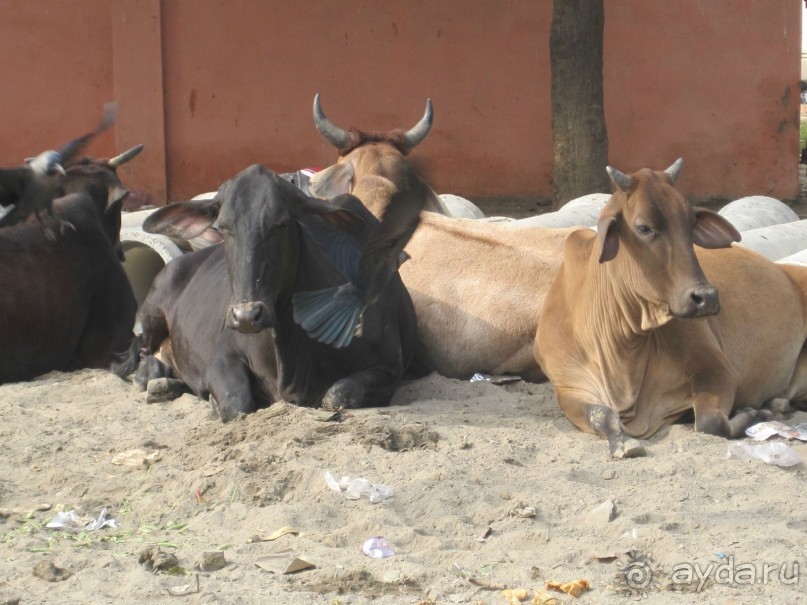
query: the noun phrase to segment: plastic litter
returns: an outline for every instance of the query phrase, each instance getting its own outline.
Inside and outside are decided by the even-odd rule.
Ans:
[[[803,423],[793,426],[788,425],[778,421],[766,421],[750,426],[746,431],[746,435],[757,441],[763,441],[775,435],[788,439],[796,439],[802,441],[807,441],[807,423]]]
[[[735,459],[744,461],[757,460],[761,460],[768,464],[784,467],[788,467],[798,464],[802,461],[801,457],[789,444],[781,442],[751,443],[745,442],[736,442],[729,445],[726,459]]]
[[[380,536],[376,536],[366,540],[362,546],[362,552],[369,557],[376,559],[381,559],[394,556],[395,552],[390,548],[385,538]]]
[[[470,378],[470,382],[489,382],[492,384],[501,385],[516,382],[522,380],[521,377],[513,375],[491,375],[480,373],[476,373]]]
[[[326,471],[324,476],[327,486],[332,490],[338,493],[342,493],[345,498],[349,500],[358,500],[363,496],[367,496],[371,503],[379,503],[393,496],[394,492],[393,488],[379,483],[373,483],[366,479],[362,478],[358,478],[352,479],[347,476],[343,476],[340,481],[336,481],[330,471]]]
[[[104,508],[101,512],[98,517],[86,522],[76,515],[75,510],[58,512],[51,521],[47,523],[46,528],[73,531],[94,531],[106,527],[110,527],[114,528],[118,526],[116,520],[107,517],[108,509]]]

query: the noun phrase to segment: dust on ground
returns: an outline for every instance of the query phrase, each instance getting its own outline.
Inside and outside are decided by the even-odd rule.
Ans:
[[[508,603],[500,593],[477,584],[545,591],[545,581],[587,580],[592,589],[577,599],[555,592],[561,603],[624,603],[627,597],[663,604],[700,603],[800,602],[806,579],[807,513],[801,503],[806,477],[804,464],[788,469],[725,458],[729,442],[678,424],[648,442],[648,457],[613,462],[604,440],[579,432],[561,415],[549,385],[471,383],[433,375],[402,385],[389,408],[356,410],[333,419],[329,413],[281,403],[225,425],[211,416],[209,404],[187,394],[171,403],[147,405],[131,385],[104,371],[49,374],[33,382],[0,386],[4,455],[0,461],[1,603],[225,603],[363,604]],[[327,486],[325,472],[391,486],[394,496],[379,503],[347,499]],[[118,526],[91,531],[60,531],[44,527],[60,511],[72,511],[86,522],[105,510]],[[288,550],[317,567],[292,574],[272,573],[255,564],[259,557]],[[361,553],[362,542],[374,536],[384,536],[396,555],[376,561]],[[176,557],[168,570],[153,572],[139,558],[148,547]],[[195,570],[204,553],[223,552],[224,569]],[[610,499],[616,512],[592,516],[589,512]],[[297,530],[271,541],[257,541],[286,526]],[[797,413],[789,422],[807,421],[807,414]],[[797,452],[807,456],[807,445],[795,445]],[[694,583],[684,582],[687,568]]]

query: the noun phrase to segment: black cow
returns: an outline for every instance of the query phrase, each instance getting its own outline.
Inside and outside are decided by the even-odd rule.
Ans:
[[[225,242],[171,261],[156,278],[141,310],[146,368],[155,368],[153,354],[158,353],[197,396],[210,399],[223,422],[281,400],[304,405],[322,405],[332,408],[387,405],[414,351],[416,322],[411,300],[394,270],[380,296],[370,299],[362,314],[360,331],[345,348],[337,349],[310,338],[294,320],[293,294],[342,286],[359,268],[363,242],[377,242],[378,222],[353,195],[345,195],[330,203],[309,197],[271,171],[255,164],[221,186],[215,199],[174,204],[152,214],[144,229],[189,239],[217,220]],[[393,230],[390,247],[400,246],[400,230]]]
[[[45,217],[45,226],[55,226],[56,221],[68,221],[74,226],[54,242],[39,225],[26,223],[0,230],[0,332],[0,383],[28,380],[51,370],[72,370],[84,367],[108,369],[130,346],[135,336],[132,332],[137,305],[127,278],[103,227],[93,200],[84,193],[73,193],[53,201],[54,218]],[[110,189],[110,205],[119,209],[125,192],[116,187]]]
[[[84,167],[93,166],[92,171],[82,170],[81,165],[74,166],[71,187],[84,192],[70,194],[52,201],[54,217],[44,217],[45,226],[51,228],[66,221],[74,227],[55,240],[50,239],[38,224],[26,223],[0,229],[0,383],[27,380],[51,370],[67,371],[84,367],[109,368],[129,349],[134,339],[133,328],[137,304],[128,280],[115,252],[120,234],[114,230],[114,225],[120,225],[120,208],[127,191],[121,187],[114,170],[120,157],[106,162],[87,162]]]

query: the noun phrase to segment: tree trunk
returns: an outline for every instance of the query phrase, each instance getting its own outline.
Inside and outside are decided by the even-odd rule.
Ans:
[[[550,39],[552,122],[553,140],[553,201],[555,209],[577,196],[598,192],[611,192],[610,182],[605,169],[608,162],[608,141],[603,102],[603,50],[604,0],[554,0]]]

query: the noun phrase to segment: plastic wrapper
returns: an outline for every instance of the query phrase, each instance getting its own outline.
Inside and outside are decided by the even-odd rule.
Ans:
[[[470,382],[488,382],[499,385],[520,381],[522,379],[518,376],[512,375],[491,375],[480,373],[476,373],[470,378]]]
[[[760,460],[768,464],[778,466],[785,467],[794,466],[802,461],[801,457],[788,443],[774,441],[773,442],[759,443],[738,442],[730,443],[726,458],[745,461],[756,460]]]
[[[378,559],[386,558],[395,555],[394,551],[390,547],[385,538],[380,536],[376,536],[366,540],[362,546],[362,552],[371,558]]]
[[[343,476],[340,481],[337,481],[330,471],[326,471],[324,475],[326,485],[332,490],[343,495],[347,500],[357,500],[364,496],[368,498],[371,503],[379,503],[393,496],[394,492],[393,488],[379,483],[374,483],[364,478],[356,478],[352,479],[347,476]]]
[[[746,435],[758,441],[763,441],[773,436],[777,436],[789,439],[796,439],[802,441],[807,441],[807,423],[802,423],[795,426],[790,426],[778,421],[768,421],[751,425],[746,431]]]

